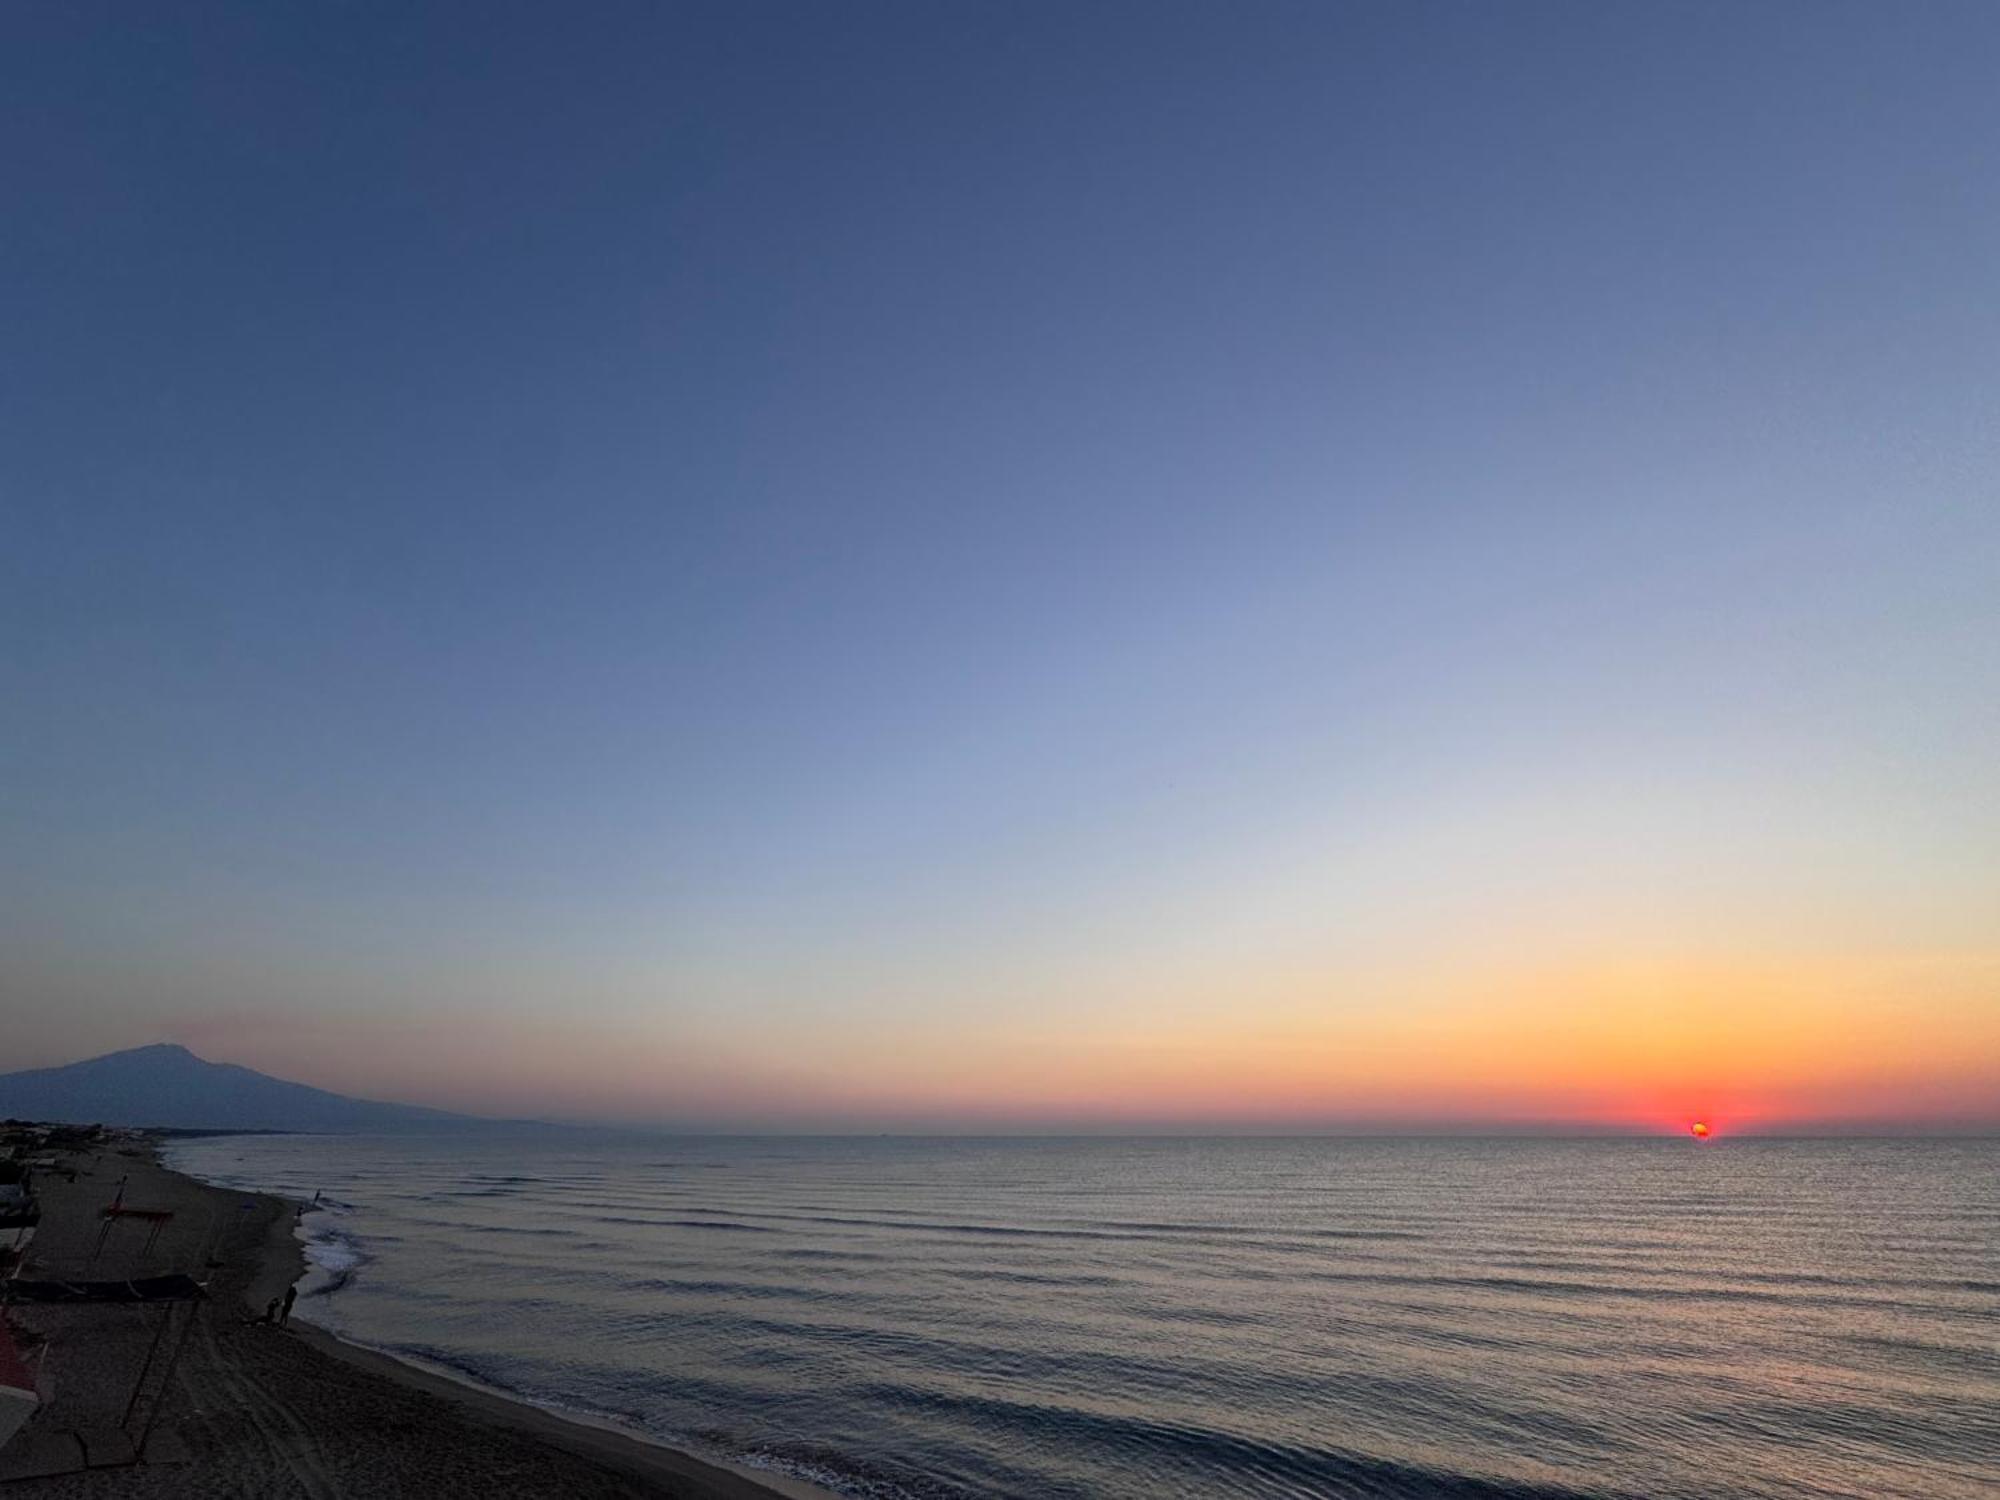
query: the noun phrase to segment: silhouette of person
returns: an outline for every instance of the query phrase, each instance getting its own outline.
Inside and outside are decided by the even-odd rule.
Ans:
[[[282,1307],[278,1319],[279,1327],[288,1325],[289,1317],[297,1296],[296,1285],[287,1288],[283,1298]]]
[[[266,1324],[276,1324],[280,1303],[279,1298],[275,1297],[268,1302],[261,1321]]]

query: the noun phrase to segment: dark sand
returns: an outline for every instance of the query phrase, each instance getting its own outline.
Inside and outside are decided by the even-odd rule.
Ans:
[[[172,1460],[0,1484],[0,1500],[127,1496],[360,1497],[677,1497],[681,1500],[827,1499],[824,1492],[790,1479],[727,1467],[606,1427],[571,1421],[350,1345],[296,1320],[286,1329],[262,1325],[254,1316],[303,1272],[303,1252],[292,1231],[296,1207],[276,1198],[226,1191],[168,1171],[142,1146],[65,1158],[91,1175],[41,1182],[44,1222],[31,1250],[27,1277],[112,1279],[184,1270],[200,1279],[205,1247],[214,1246],[209,1298],[199,1305],[160,1414],[153,1456]],[[24,1341],[46,1337],[45,1403],[7,1452],[33,1434],[116,1428],[161,1314],[151,1308],[16,1306],[8,1314]],[[99,1212],[128,1174],[127,1206],[172,1209],[176,1216],[149,1255],[139,1225],[119,1225],[96,1265],[86,1264],[98,1234]]]

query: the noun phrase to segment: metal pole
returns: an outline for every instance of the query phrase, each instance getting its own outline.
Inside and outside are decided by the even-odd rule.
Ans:
[[[199,1314],[199,1304],[192,1301],[188,1304],[188,1312],[163,1374],[159,1393],[150,1410],[136,1446],[137,1455],[143,1459],[148,1440],[169,1392],[173,1373],[194,1321]]]
[[[160,1344],[172,1319],[173,1305],[170,1301],[165,1306],[165,1315],[160,1322],[153,1340],[135,1383],[120,1423],[121,1428],[129,1423]]]
[[[211,1196],[207,1202],[208,1215],[202,1235],[202,1273],[199,1279],[205,1285],[215,1264],[218,1236],[215,1231],[218,1217],[218,1205]]]

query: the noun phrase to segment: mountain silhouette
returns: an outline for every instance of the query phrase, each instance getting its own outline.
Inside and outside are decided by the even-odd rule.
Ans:
[[[263,1130],[334,1133],[438,1131],[484,1127],[502,1123],[440,1110],[354,1098],[263,1074],[241,1066],[204,1060],[178,1044],[158,1044],[120,1051],[66,1065],[0,1074],[0,1117],[62,1122],[207,1130]]]

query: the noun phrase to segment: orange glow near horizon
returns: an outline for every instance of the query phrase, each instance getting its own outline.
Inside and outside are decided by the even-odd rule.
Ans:
[[[321,1014],[297,1034],[230,1026],[182,1038],[206,1055],[347,1092],[491,1114],[632,1121],[686,1120],[759,1129],[1312,1131],[1486,1128],[1641,1134],[1707,1139],[1876,1122],[1904,1129],[2000,1120],[2000,956],[1942,955],[1500,967],[1467,960],[1454,972],[1240,973],[1231,982],[1143,977],[1129,991],[1073,1007],[992,1004],[980,1015],[909,1010],[887,1025],[835,1014],[693,1029],[661,1016],[583,1027],[566,1016],[432,1016],[422,1021]]]

